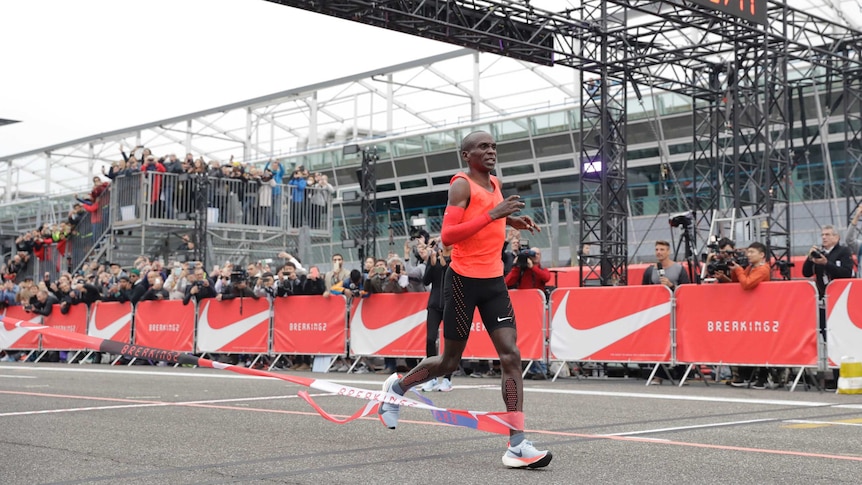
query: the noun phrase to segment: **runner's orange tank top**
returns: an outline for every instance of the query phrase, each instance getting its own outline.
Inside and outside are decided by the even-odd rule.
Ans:
[[[492,221],[473,236],[454,244],[451,259],[451,268],[460,275],[473,278],[493,278],[503,276],[503,265],[501,257],[502,247],[505,240],[506,218],[500,218]],[[460,177],[464,178],[470,185],[470,198],[463,217],[463,221],[469,220],[483,216],[503,201],[503,197],[498,180],[495,176],[490,177],[494,191],[490,192],[470,179],[466,173],[460,172],[452,177],[450,184]]]

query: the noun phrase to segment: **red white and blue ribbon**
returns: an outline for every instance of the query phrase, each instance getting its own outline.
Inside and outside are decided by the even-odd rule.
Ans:
[[[441,408],[433,405],[431,401],[420,396],[421,401],[412,399],[389,392],[377,391],[353,387],[325,380],[271,372],[222,363],[185,353],[129,344],[72,332],[6,317],[0,317],[3,321],[4,331],[0,331],[0,350],[14,344],[3,340],[14,329],[31,331],[84,346],[90,350],[134,358],[163,361],[174,364],[187,364],[208,368],[221,369],[241,374],[278,379],[332,394],[370,401],[350,417],[340,418],[328,413],[319,406],[305,390],[297,393],[324,418],[335,423],[344,424],[376,412],[380,403],[394,403],[402,407],[429,410],[436,421],[452,425],[466,427],[497,434],[509,435],[511,430],[524,430],[524,417],[522,412],[486,412]],[[17,339],[22,335],[16,331]]]

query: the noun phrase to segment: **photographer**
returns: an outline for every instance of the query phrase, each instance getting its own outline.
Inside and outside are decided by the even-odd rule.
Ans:
[[[254,288],[254,294],[258,297],[265,297],[270,303],[278,296],[279,288],[276,283],[274,275],[270,272],[264,272],[258,280]]]
[[[427,306],[426,331],[426,357],[438,356],[438,345],[439,331],[443,318],[444,299],[443,294],[444,278],[450,259],[452,246],[444,246],[432,240],[430,255],[423,279],[423,284],[430,287],[430,291]],[[447,392],[452,390],[451,374],[447,374],[439,378],[434,378],[424,384],[421,389],[426,392],[434,391]]]
[[[24,310],[31,313],[34,313],[45,316],[49,316],[52,311],[53,305],[59,302],[57,298],[48,291],[44,289],[40,289],[36,294],[36,301],[24,305]]]
[[[305,276],[299,274],[295,265],[291,262],[287,262],[278,272],[278,278],[279,282],[277,290],[276,296],[281,297],[303,294],[303,289]]]
[[[216,294],[213,283],[207,277],[202,267],[198,266],[187,277],[188,283],[183,298],[183,305],[187,305],[193,297],[197,304],[203,299],[208,298],[215,298]]]
[[[551,276],[550,271],[541,265],[541,252],[536,248],[532,248],[522,245],[519,253],[512,268],[505,278],[505,282],[508,288],[513,289],[538,289],[545,291],[547,282],[549,281]]]
[[[818,290],[819,300],[819,313],[820,317],[819,324],[822,337],[826,341],[826,330],[825,292],[828,283],[835,279],[848,278],[853,277],[853,264],[851,252],[849,248],[840,244],[840,236],[835,228],[830,225],[823,225],[821,231],[822,248],[812,247],[802,267],[802,274],[806,277],[814,277],[814,281]],[[835,371],[833,380],[827,383],[827,390],[834,389],[837,382],[837,371]]]
[[[710,244],[710,248],[714,248],[714,252],[709,253],[705,262],[706,266],[706,273],[707,277],[715,278],[720,283],[727,283],[732,281],[731,272],[728,262],[734,259],[737,254],[734,242],[728,238],[722,237],[714,246]]]
[[[216,295],[216,300],[223,301],[237,298],[250,297],[255,299],[259,298],[248,285],[248,275],[246,271],[242,269],[234,269],[229,276],[228,283],[222,286],[222,291]]]

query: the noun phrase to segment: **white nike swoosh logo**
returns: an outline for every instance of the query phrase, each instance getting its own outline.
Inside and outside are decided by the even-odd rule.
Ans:
[[[377,329],[368,329],[364,324],[362,318],[362,307],[366,300],[361,300],[350,323],[350,345],[352,353],[360,355],[372,355],[385,348],[415,328],[425,323],[427,319],[427,310],[423,310],[400,319]]]
[[[0,349],[13,348],[17,341],[29,332],[33,330],[33,328],[23,327],[18,326],[18,323],[22,320],[14,319],[10,317],[3,317],[4,324],[0,324]],[[27,322],[31,323],[40,324],[40,317],[38,315]],[[12,329],[6,328],[13,325],[15,326]]]
[[[839,365],[843,356],[859,356],[859,350],[862,346],[862,330],[853,323],[850,317],[848,308],[850,291],[854,282],[848,282],[845,288],[838,298],[827,320],[827,347],[828,359],[832,361],[830,365]]]
[[[671,305],[669,301],[637,312],[607,323],[588,329],[577,329],[572,327],[566,317],[567,300],[570,293],[566,293],[552,318],[551,329],[550,348],[556,358],[575,361],[585,359],[608,346],[634,333],[661,318],[670,315]]]
[[[209,302],[204,302],[204,309],[199,318],[197,339],[199,352],[216,352],[220,350],[229,343],[238,338],[256,326],[269,320],[269,308],[222,328],[216,329],[210,326],[208,319],[208,314],[209,308],[213,305]]]
[[[110,340],[127,324],[131,322],[132,315],[130,310],[130,312],[121,316],[116,320],[103,328],[98,328],[96,321],[96,317],[99,304],[98,302],[94,305],[92,314],[90,318],[90,323],[88,329],[88,335],[94,337]]]
[[[502,317],[497,317],[497,321],[500,322],[507,321],[505,320],[510,320],[513,318],[511,317],[506,317],[500,318]]]

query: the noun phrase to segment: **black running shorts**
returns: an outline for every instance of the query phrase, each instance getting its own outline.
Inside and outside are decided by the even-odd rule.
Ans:
[[[444,295],[443,327],[445,340],[466,341],[473,326],[474,310],[478,308],[482,323],[489,334],[498,328],[507,327],[516,327],[514,314],[505,281],[502,276],[494,278],[472,278],[463,276],[456,273],[449,267],[445,274],[443,291]]]

